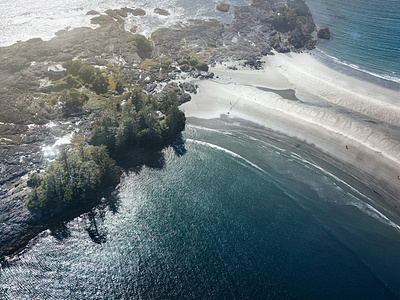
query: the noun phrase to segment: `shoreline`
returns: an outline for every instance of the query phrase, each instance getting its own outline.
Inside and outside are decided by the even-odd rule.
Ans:
[[[277,54],[265,58],[265,67],[261,70],[253,70],[241,68],[235,71],[227,68],[236,65],[232,63],[217,65],[209,70],[215,73],[215,80],[195,82],[199,85],[199,94],[193,95],[191,101],[180,106],[188,119],[194,118],[205,119],[236,118],[252,122],[276,133],[306,144],[310,148],[315,149],[317,155],[350,175],[368,187],[398,212],[400,211],[400,143],[400,105],[395,103],[397,91],[358,78],[332,68],[310,53],[300,54]]]

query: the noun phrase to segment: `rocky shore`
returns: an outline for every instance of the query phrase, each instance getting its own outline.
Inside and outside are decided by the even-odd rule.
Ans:
[[[125,8],[108,11],[101,15],[94,11],[87,12],[95,17],[92,21],[102,25],[97,29],[83,28],[58,32],[56,37],[49,41],[33,39],[0,49],[0,157],[0,257],[14,253],[24,247],[31,238],[49,225],[27,211],[26,204],[30,190],[26,184],[29,174],[33,171],[43,170],[47,160],[43,151],[44,146],[53,144],[61,138],[72,133],[76,133],[84,137],[90,130],[93,123],[102,114],[98,107],[86,107],[80,112],[68,117],[62,113],[62,106],[57,102],[50,105],[48,99],[58,91],[54,82],[60,76],[54,67],[71,60],[76,59],[105,70],[118,69],[122,75],[126,91],[138,86],[159,100],[172,89],[179,89],[179,103],[188,102],[197,91],[197,87],[188,82],[189,78],[209,79],[215,75],[200,67],[201,63],[212,65],[218,62],[244,60],[246,64],[254,68],[259,68],[261,57],[272,53],[273,48],[279,52],[298,52],[313,48],[316,44],[311,35],[315,28],[312,16],[302,0],[289,1],[287,6],[264,0],[254,0],[252,5],[234,8],[234,21],[226,27],[217,20],[192,20],[184,24],[177,24],[171,27],[157,30],[150,37],[152,48],[151,54],[144,58],[138,46],[137,35],[124,29],[124,18],[129,14],[143,15],[146,10]],[[168,11],[161,8],[155,12],[168,18]],[[195,58],[197,65],[185,64],[185,59],[189,62]],[[279,19],[280,14],[288,14],[284,20]],[[218,8],[226,10],[227,6]]]

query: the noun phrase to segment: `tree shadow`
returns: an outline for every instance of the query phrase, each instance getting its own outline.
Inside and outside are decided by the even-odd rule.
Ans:
[[[187,151],[185,147],[185,142],[181,133],[177,136],[177,137],[175,141],[172,144],[171,142],[171,147],[172,147],[176,155],[179,157],[183,156]]]
[[[107,240],[107,233],[101,228],[99,229],[97,218],[104,222],[104,216],[97,214],[95,210],[93,210],[87,214],[88,219],[89,223],[89,226],[85,229],[87,232],[92,241],[97,244],[102,244],[106,242]],[[101,212],[103,210],[100,210],[100,214]]]
[[[58,240],[61,241],[70,237],[71,235],[71,233],[69,229],[66,225],[67,225],[67,222],[59,222],[61,223],[55,224],[49,227],[51,234],[54,237]]]
[[[179,157],[183,156],[186,152],[185,143],[181,133],[175,139],[166,144],[161,147],[154,149],[149,149],[143,148],[130,150],[118,155],[119,156],[114,157],[117,163],[122,169],[136,172],[137,174],[143,167],[147,167],[151,169],[160,170],[164,168],[166,162],[165,157],[164,150],[169,147],[173,149],[175,154]]]
[[[93,202],[85,207],[80,207],[70,210],[60,218],[63,220],[53,222],[49,227],[52,236],[61,241],[71,237],[71,232],[67,223],[80,215],[87,224],[85,230],[92,241],[97,244],[104,244],[107,240],[107,232],[103,225],[107,212],[111,212],[113,215],[118,214],[121,202],[119,195],[118,190],[108,190],[103,193],[97,202]],[[187,151],[185,147],[185,142],[181,134],[172,141],[161,148],[155,149],[137,149],[126,152],[114,158],[119,166],[123,169],[139,173],[142,168],[146,167],[157,170],[162,170],[166,164],[165,153],[165,148],[171,147],[176,155],[179,157],[183,156]]]

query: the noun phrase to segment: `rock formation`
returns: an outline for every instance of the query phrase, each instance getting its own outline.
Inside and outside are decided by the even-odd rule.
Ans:
[[[331,35],[329,28],[325,28],[318,30],[317,35],[318,38],[321,39],[330,39]]]

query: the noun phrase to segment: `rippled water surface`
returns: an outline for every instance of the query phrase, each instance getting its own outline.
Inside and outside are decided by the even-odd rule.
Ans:
[[[328,41],[319,41],[318,48],[326,54],[355,69],[364,71],[379,77],[388,79],[396,82],[400,82],[400,1],[396,0],[359,0],[355,1],[337,0],[306,0],[313,14],[316,23],[320,28],[329,27],[332,33],[332,39]]]
[[[301,298],[306,299],[391,299],[400,297],[400,233],[398,217],[387,211],[384,205],[358,187],[350,185],[351,178],[300,150],[271,141],[260,131],[244,126],[234,130],[212,130],[190,125],[184,133],[183,142],[156,155],[144,167],[127,170],[120,186],[113,196],[91,212],[43,233],[33,241],[24,254],[2,265],[0,272],[0,299],[267,299]],[[334,34],[332,40],[320,43],[319,49],[349,65],[394,80],[399,73],[399,50],[398,1],[341,1],[308,0],[319,26],[329,26]],[[90,1],[0,1],[0,46],[34,37],[51,38],[56,31],[69,27],[90,26],[90,18],[84,14],[91,9],[102,11],[110,8],[141,7],[147,11],[147,17],[127,19],[127,27],[140,21],[140,32],[148,34],[155,28],[191,17],[207,16],[230,19],[229,15],[220,14],[213,9],[219,1],[192,1],[170,0],[149,2],[140,0]],[[154,7],[167,8],[172,15],[167,18],[153,14]],[[247,1],[225,1],[233,5],[251,3]]]
[[[400,295],[400,231],[395,217],[377,211],[373,200],[364,196],[330,173],[329,168],[308,155],[272,142],[262,135],[247,131],[218,131],[190,125],[184,134],[184,143],[166,149],[145,166],[127,172],[114,198],[89,213],[66,224],[45,232],[33,242],[26,253],[1,267],[0,294],[7,299],[79,299],[86,298],[109,299],[113,298],[162,299],[194,299],[337,298],[390,299]]]

